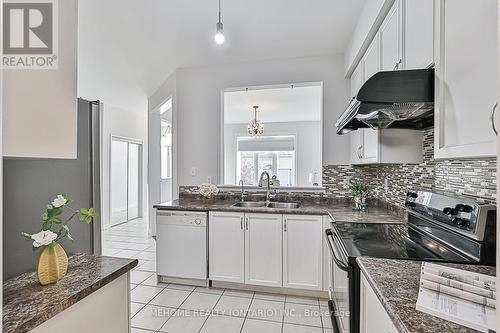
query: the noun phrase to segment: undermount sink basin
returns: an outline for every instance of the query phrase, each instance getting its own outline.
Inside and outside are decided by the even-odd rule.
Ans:
[[[267,207],[272,208],[291,209],[295,209],[300,207],[300,203],[294,202],[272,202],[268,204]]]
[[[253,202],[247,201],[245,202],[238,202],[232,205],[234,207],[245,207],[249,208],[256,207],[266,207],[266,203],[264,202]]]
[[[234,207],[256,208],[266,208],[264,207],[270,208],[291,209],[295,209],[300,207],[300,203],[294,202],[270,202],[270,203],[266,205],[266,202],[253,202],[248,201],[244,202],[238,202],[232,205]]]

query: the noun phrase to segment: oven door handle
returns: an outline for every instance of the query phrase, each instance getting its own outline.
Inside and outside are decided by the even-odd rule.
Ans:
[[[343,262],[338,258],[335,249],[335,245],[330,241],[330,237],[333,237],[333,233],[330,229],[326,229],[325,232],[326,241],[330,250],[333,259],[335,263],[338,267],[339,268],[344,271],[347,272],[349,271],[349,267]]]

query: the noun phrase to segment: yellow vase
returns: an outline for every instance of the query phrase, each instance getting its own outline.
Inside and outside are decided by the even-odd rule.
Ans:
[[[52,284],[57,282],[63,278],[66,274],[68,265],[68,258],[65,251],[59,243],[54,246],[45,246],[41,251],[37,259],[36,265],[37,269],[37,273],[39,281],[42,285]]]

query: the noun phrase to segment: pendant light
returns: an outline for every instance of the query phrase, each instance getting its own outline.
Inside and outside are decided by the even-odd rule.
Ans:
[[[248,133],[254,135],[262,135],[264,132],[264,125],[261,121],[257,119],[257,111],[259,107],[257,106],[253,106],[254,112],[254,119],[250,121],[250,122],[247,127],[248,129]]]
[[[219,0],[218,5],[219,3],[218,20],[218,21],[216,25],[216,33],[214,38],[216,43],[219,45],[221,45],[224,43],[225,39],[225,37],[223,33],[223,24],[221,20],[221,0]]]

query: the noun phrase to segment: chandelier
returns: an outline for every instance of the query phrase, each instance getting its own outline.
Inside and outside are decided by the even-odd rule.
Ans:
[[[254,119],[249,122],[247,129],[248,127],[248,133],[251,134],[256,135],[260,135],[264,133],[264,125],[261,121],[257,119],[257,111],[259,107],[257,106],[253,106],[254,112]]]

